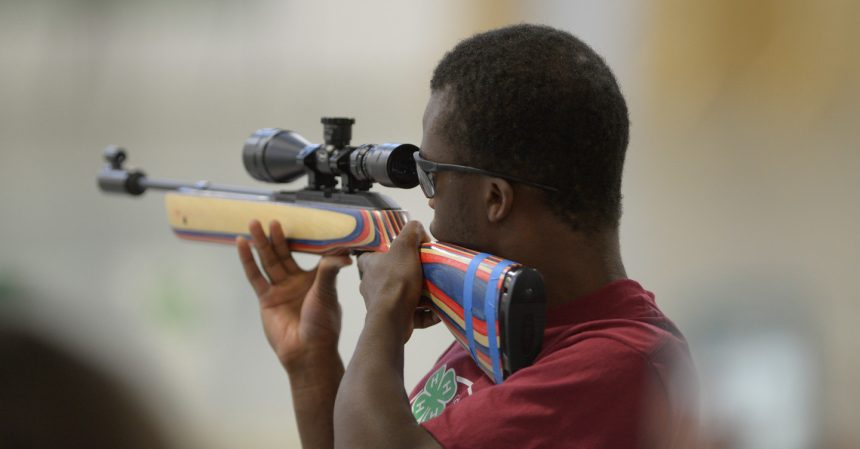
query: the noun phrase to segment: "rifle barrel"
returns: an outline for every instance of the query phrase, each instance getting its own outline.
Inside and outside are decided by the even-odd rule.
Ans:
[[[190,189],[204,191],[212,191],[241,194],[256,195],[271,197],[273,194],[273,190],[258,189],[242,187],[213,184],[208,181],[204,180],[192,183],[180,181],[159,179],[152,179],[144,177],[139,180],[140,186],[145,189],[164,190],[172,191],[179,190],[188,190]]]
[[[213,184],[208,181],[189,182],[163,179],[155,179],[147,177],[144,172],[137,170],[130,171],[123,169],[116,169],[107,167],[98,174],[98,185],[101,190],[110,193],[122,193],[132,195],[140,195],[149,189],[167,191],[192,190],[220,192],[271,197],[275,194],[272,190],[258,189]]]

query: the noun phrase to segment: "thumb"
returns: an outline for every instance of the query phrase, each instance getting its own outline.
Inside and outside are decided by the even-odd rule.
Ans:
[[[401,231],[401,232],[392,243],[392,248],[397,247],[395,248],[405,247],[410,249],[417,248],[422,243],[429,241],[429,239],[422,225],[419,221],[414,220],[408,222]]]
[[[335,283],[337,275],[341,268],[352,264],[351,257],[344,255],[339,256],[326,256],[322,257],[318,266],[315,280],[314,281],[314,287],[319,291],[330,293],[335,293]]]

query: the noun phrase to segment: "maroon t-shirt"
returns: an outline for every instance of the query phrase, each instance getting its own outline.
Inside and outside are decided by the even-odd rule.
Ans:
[[[609,284],[595,292],[548,311],[542,350],[532,366],[522,369],[497,386],[480,370],[460,344],[452,344],[409,396],[413,413],[418,421],[446,449],[575,447],[580,449],[653,447],[662,449],[678,447],[688,438],[694,404],[691,393],[692,365],[685,341],[675,326],[656,306],[653,295],[633,280],[620,280]]]

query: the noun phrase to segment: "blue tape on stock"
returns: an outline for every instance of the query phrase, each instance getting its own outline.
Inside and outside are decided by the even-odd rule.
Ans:
[[[467,339],[471,356],[478,364],[476,350],[476,345],[474,337],[472,310],[473,300],[473,290],[476,273],[481,263],[490,255],[486,253],[480,253],[473,258],[470,263],[465,274],[463,292],[463,306],[465,326],[465,335]]]
[[[501,368],[500,350],[496,334],[498,292],[500,283],[499,282],[502,272],[514,262],[506,260],[497,264],[491,272],[485,293],[484,308],[487,327],[488,347],[493,370],[493,375],[495,383],[501,383],[503,379]]]

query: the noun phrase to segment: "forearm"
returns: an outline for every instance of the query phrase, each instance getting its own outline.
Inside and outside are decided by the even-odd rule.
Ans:
[[[403,381],[403,337],[397,334],[393,326],[369,319],[361,335],[355,352],[345,374],[338,393],[335,408],[335,447],[346,448],[402,448],[439,447],[430,435],[418,425],[411,412]]]
[[[317,355],[287,367],[291,389],[293,406],[302,446],[307,449],[329,449],[334,447],[334,436],[333,419],[335,399],[344,371],[343,363],[336,351],[332,354]]]

